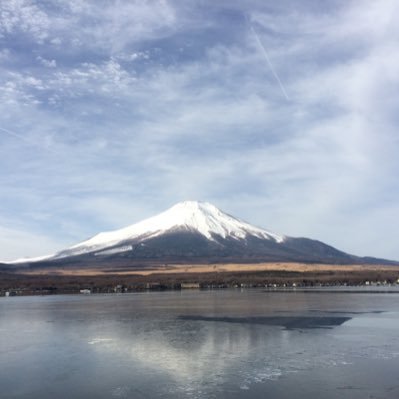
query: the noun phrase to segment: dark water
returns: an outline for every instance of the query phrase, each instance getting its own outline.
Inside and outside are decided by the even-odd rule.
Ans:
[[[223,290],[219,291],[192,291],[109,295],[0,298],[0,398],[278,398],[399,398],[399,293],[334,292],[266,292],[262,290]]]

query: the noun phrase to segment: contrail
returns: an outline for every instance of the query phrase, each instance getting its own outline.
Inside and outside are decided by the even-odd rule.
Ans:
[[[253,26],[250,23],[250,28],[256,39],[258,43],[258,44],[262,50],[265,58],[269,66],[271,71],[278,83],[282,92],[288,102],[290,100],[284,87],[270,60],[265,48],[260,39]]]
[[[0,130],[6,133],[23,141],[28,144],[32,145],[36,147],[39,147],[46,150],[56,154],[58,153],[52,149],[48,147],[43,146],[33,141],[27,139],[23,136],[19,134],[4,128],[0,127]]]
[[[30,144],[34,144],[28,140],[24,137],[16,133],[4,128],[0,127],[0,131],[1,130],[6,133],[12,136],[19,138],[19,139],[24,141]]]

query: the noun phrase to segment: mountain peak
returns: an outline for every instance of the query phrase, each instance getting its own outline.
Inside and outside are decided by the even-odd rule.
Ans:
[[[111,245],[115,245],[121,242],[134,239],[147,239],[162,235],[171,231],[182,230],[194,232],[198,233],[213,241],[219,236],[223,238],[230,237],[234,239],[244,239],[248,235],[269,239],[278,242],[283,242],[285,237],[259,228],[225,213],[213,205],[207,202],[197,201],[183,201],[174,205],[165,211],[157,215],[144,220],[140,222],[118,230],[100,233],[93,237],[72,247],[65,251],[77,253],[96,251]]]
[[[268,240],[275,243],[282,243],[286,237],[259,228],[225,213],[209,202],[195,201],[190,200],[177,203],[162,213],[121,229],[100,233],[86,240],[44,259],[56,259],[101,251],[111,247],[131,248],[131,243],[137,244],[165,234],[177,232],[187,232],[199,234],[213,242],[223,239],[237,240],[243,242],[250,236]]]
[[[182,201],[177,203],[166,211],[170,211],[175,210],[179,212],[186,212],[190,213],[203,212],[207,213],[208,212],[221,212],[217,207],[212,204],[211,203],[202,201],[186,200],[187,201]]]
[[[186,200],[177,203],[170,208],[168,209],[170,210],[175,209],[181,211],[190,211],[194,212],[208,209],[213,208],[213,209],[217,209],[215,206],[208,202],[199,201],[191,200]]]

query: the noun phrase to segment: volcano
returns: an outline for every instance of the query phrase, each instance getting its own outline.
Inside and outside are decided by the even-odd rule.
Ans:
[[[132,268],[163,263],[236,263],[259,262],[292,262],[338,264],[396,264],[398,263],[370,257],[360,257],[346,253],[317,240],[287,236],[254,226],[222,211],[210,203],[194,201],[184,201],[155,216],[121,229],[97,234],[91,238],[51,255],[38,258],[20,259],[11,263],[15,266],[41,267],[54,266],[86,266],[105,265],[109,268],[116,267]]]

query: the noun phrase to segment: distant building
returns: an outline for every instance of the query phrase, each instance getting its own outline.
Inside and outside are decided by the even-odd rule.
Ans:
[[[114,288],[114,292],[117,293],[122,293],[123,291],[123,286],[121,285],[116,285]]]
[[[146,283],[146,289],[161,289],[161,283],[157,282],[148,282],[150,283]]]
[[[200,288],[200,283],[181,283],[181,288],[184,289],[196,289]]]

